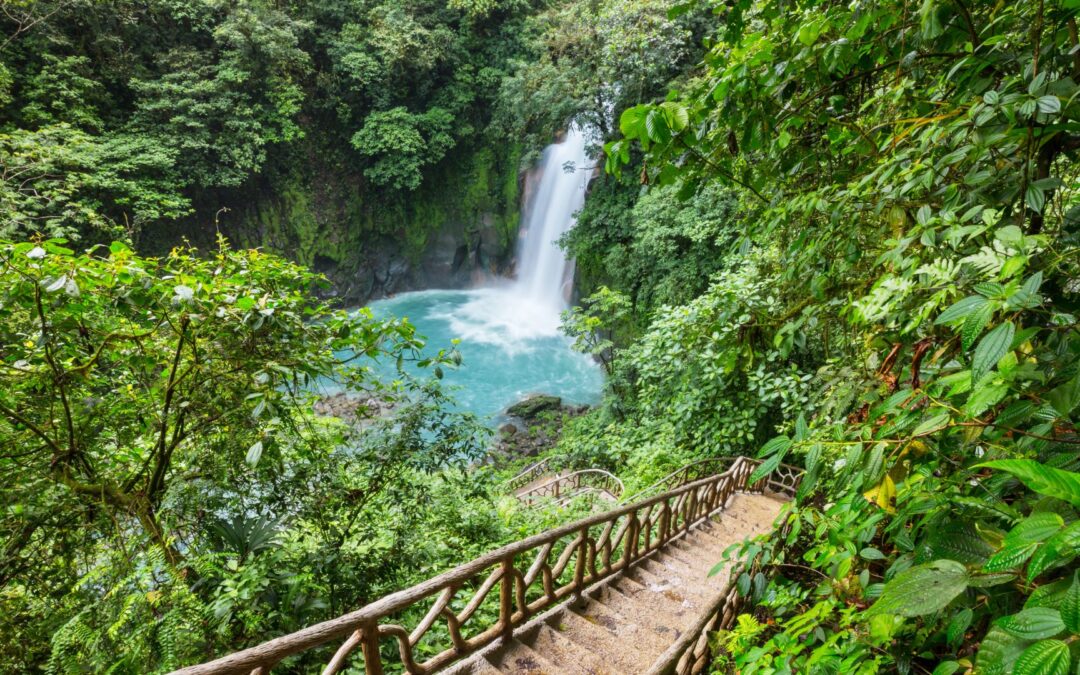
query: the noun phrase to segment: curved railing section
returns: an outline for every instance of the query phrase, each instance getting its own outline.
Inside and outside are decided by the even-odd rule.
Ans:
[[[406,590],[399,591],[355,611],[210,662],[176,671],[176,675],[268,674],[277,664],[291,668],[310,667],[317,657],[327,659],[322,675],[334,675],[347,665],[362,665],[368,675],[384,675],[384,659],[395,652],[403,670],[411,675],[429,675],[499,640],[510,641],[516,628],[570,596],[579,596],[587,586],[609,579],[722,510],[736,491],[762,491],[770,478],[749,486],[746,482],[760,461],[739,457],[726,471],[503,547]],[[319,650],[337,644],[333,654]],[[776,485],[787,485],[788,478],[781,478]]]
[[[550,472],[550,468],[549,459],[545,458],[527,467],[513,477],[509,479],[502,484],[503,489],[508,492],[513,492],[527,485],[537,479]]]
[[[565,501],[569,498],[587,492],[593,492],[607,495],[613,500],[618,500],[624,489],[622,481],[614,475],[607,471],[599,469],[586,469],[555,477],[548,481],[529,490],[518,493],[517,497],[524,502],[533,503],[542,498],[549,497],[561,502]]]

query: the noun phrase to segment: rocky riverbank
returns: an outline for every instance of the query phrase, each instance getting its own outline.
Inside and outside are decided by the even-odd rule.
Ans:
[[[314,405],[314,411],[317,415],[337,417],[347,422],[360,422],[376,419],[391,414],[396,407],[394,402],[382,400],[376,397],[365,397],[354,394],[339,393],[322,397]]]
[[[532,395],[509,407],[505,413],[507,420],[499,426],[489,456],[490,461],[498,463],[524,457],[536,456],[554,447],[566,422],[589,411],[589,405],[564,404],[560,397],[538,394]],[[372,397],[365,397],[353,394],[339,393],[320,398],[314,405],[316,415],[337,417],[347,422],[363,425],[392,414],[397,407],[395,403]]]
[[[560,437],[563,426],[568,421],[587,412],[590,406],[565,404],[560,397],[539,394],[530,396],[508,408],[506,414],[509,420],[500,426],[490,454],[491,460],[497,463],[519,458],[536,456],[554,447]]]

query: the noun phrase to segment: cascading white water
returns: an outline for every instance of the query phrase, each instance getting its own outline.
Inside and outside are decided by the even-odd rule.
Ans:
[[[557,313],[567,306],[572,285],[573,266],[557,243],[558,239],[575,224],[575,213],[583,206],[588,178],[585,134],[572,124],[562,142],[548,146],[544,151],[539,166],[540,182],[530,201],[518,255],[520,261],[515,289],[530,301]]]

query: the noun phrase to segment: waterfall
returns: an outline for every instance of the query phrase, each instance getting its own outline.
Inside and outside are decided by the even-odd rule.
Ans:
[[[556,241],[575,224],[574,214],[583,206],[588,176],[585,133],[572,124],[562,141],[548,146],[544,151],[538,167],[540,180],[528,207],[518,251],[519,266],[515,290],[534,304],[557,313],[568,306],[573,278],[573,267]],[[564,170],[569,164],[574,170]]]
[[[435,302],[435,295],[428,293],[432,302],[428,317],[449,325],[449,332],[468,343],[496,345],[507,355],[528,353],[552,337],[560,338],[560,349],[567,347],[561,340],[561,311],[568,308],[573,280],[573,265],[555,242],[575,224],[574,214],[583,206],[591,164],[586,155],[586,136],[584,130],[571,126],[562,141],[546,148],[538,165],[531,173],[518,249],[518,274],[514,282],[497,281],[463,294],[460,302]],[[568,164],[574,169],[565,171]]]

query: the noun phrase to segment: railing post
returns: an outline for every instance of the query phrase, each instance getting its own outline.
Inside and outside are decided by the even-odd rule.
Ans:
[[[588,528],[583,528],[579,535],[580,539],[574,576],[574,595],[579,598],[583,588],[585,571],[588,553]]]
[[[696,488],[689,490],[687,502],[687,516],[684,525],[685,531],[688,532],[695,519],[696,512],[697,496]]]
[[[365,624],[361,629],[362,633],[362,642],[361,647],[364,660],[366,675],[384,675],[379,648],[379,640],[378,627],[377,623]]]
[[[513,636],[513,625],[512,621],[513,609],[513,586],[514,582],[513,565],[513,555],[502,560],[502,574],[500,586],[500,615],[499,619],[503,643],[509,642]]]

